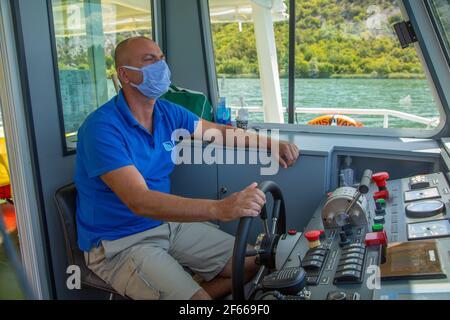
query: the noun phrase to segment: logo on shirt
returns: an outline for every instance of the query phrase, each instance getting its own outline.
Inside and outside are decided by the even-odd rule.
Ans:
[[[167,152],[171,152],[175,147],[175,145],[173,141],[165,141],[167,142],[163,142],[163,146],[164,148]]]

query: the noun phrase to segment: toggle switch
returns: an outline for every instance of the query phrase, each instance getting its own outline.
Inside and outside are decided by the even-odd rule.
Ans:
[[[380,231],[382,232],[375,232],[367,233],[365,238],[365,242],[366,246],[370,247],[371,246],[383,245],[387,245],[388,241],[387,239],[387,235],[385,231]]]
[[[385,200],[389,198],[389,191],[387,190],[383,190],[381,191],[375,192],[373,196],[374,200],[384,199]]]
[[[367,233],[365,238],[365,242],[366,246],[376,246],[380,245],[381,247],[381,255],[380,259],[381,259],[380,263],[383,264],[386,262],[387,258],[387,252],[388,240],[387,235],[385,230],[378,232]]]
[[[389,173],[385,172],[379,172],[372,175],[372,179],[376,184],[378,187],[379,191],[387,190],[386,184],[387,184],[386,182],[389,178]]]
[[[372,231],[375,232],[382,232],[384,229],[384,225],[382,224],[374,224],[372,227]]]
[[[377,216],[373,217],[373,220],[375,224],[383,224],[385,223],[385,219],[384,216],[380,215],[381,216]]]
[[[344,232],[346,231],[340,231],[339,234],[340,240],[339,244],[342,248],[343,247],[349,244],[350,242],[350,240],[348,238],[346,233]]]
[[[385,199],[381,198],[379,200],[378,198],[375,202],[378,209],[378,206],[380,206],[384,208],[385,206],[386,208],[386,203]]]
[[[382,204],[379,200],[383,200],[384,202],[384,199],[379,199],[375,201],[376,208],[375,209],[375,214],[378,215],[385,215],[386,213],[386,212]]]

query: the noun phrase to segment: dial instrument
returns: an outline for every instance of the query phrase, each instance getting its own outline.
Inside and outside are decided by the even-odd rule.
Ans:
[[[446,237],[450,236],[450,220],[447,219],[443,220],[438,220],[425,222],[415,223],[408,224],[408,239],[411,240],[425,239],[434,238]]]

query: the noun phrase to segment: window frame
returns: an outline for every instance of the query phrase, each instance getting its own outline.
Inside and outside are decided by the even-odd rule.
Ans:
[[[447,49],[450,50],[450,46],[448,49],[447,47],[445,38],[446,36],[440,25],[438,21],[437,13],[435,9],[435,5],[432,2],[432,0],[425,0],[425,5],[432,22],[434,28],[438,38],[441,45],[442,50],[446,58],[449,68],[450,66],[450,55]]]
[[[398,0],[404,21],[411,21],[415,30],[418,35],[418,41],[414,46],[425,73],[429,85],[439,113],[440,120],[439,125],[435,128],[428,130],[409,128],[366,128],[310,126],[303,124],[286,123],[282,124],[276,123],[255,123],[250,127],[256,130],[261,129],[278,129],[282,131],[305,133],[337,134],[348,135],[371,136],[377,136],[399,138],[439,138],[450,132],[447,127],[450,109],[448,105],[445,92],[441,89],[440,80],[435,71],[435,69],[441,66],[440,60],[433,62],[428,53],[424,54],[429,48],[439,44],[436,37],[428,37],[434,39],[427,39],[427,43],[425,43],[425,38],[422,34],[422,30],[418,28],[419,23],[423,27],[427,27],[424,23],[423,19],[419,22],[415,14],[415,10],[421,5],[421,1],[409,0]],[[289,74],[288,76],[291,80],[288,85],[288,89],[291,93],[292,97],[288,98],[288,104],[287,108],[289,121],[295,117],[294,93],[295,88],[290,87],[295,84],[292,79],[296,77],[290,71],[295,69],[295,55],[291,56],[293,48],[290,48],[289,62]],[[295,29],[292,21],[289,21],[289,39],[295,38],[296,34],[291,34]],[[289,11],[291,11],[291,5],[295,4],[295,0],[289,0]],[[295,46],[289,40],[289,47]],[[214,57],[214,48],[212,45],[211,49]],[[212,44],[212,32],[210,36]],[[209,10],[209,3],[206,9]],[[430,42],[435,42],[430,46]]]
[[[18,1],[0,1],[0,61],[0,74],[10,75],[9,80],[0,90],[0,103],[5,102],[1,107],[3,114],[4,127],[7,144],[10,167],[10,175],[14,182],[13,192],[16,198],[15,204],[18,222],[19,244],[23,266],[27,274],[36,299],[51,299],[55,290],[54,278],[50,277],[52,265],[47,258],[50,248],[48,243],[47,232],[45,227],[44,208],[40,187],[40,179],[38,171],[36,144],[34,129],[29,126],[33,123],[28,81],[28,70],[26,65],[20,62],[26,61],[22,31],[20,5]]]
[[[46,0],[50,34],[51,48],[53,67],[53,74],[55,79],[56,99],[57,101],[58,115],[60,127],[60,132],[64,157],[69,156],[76,154],[77,149],[69,149],[67,143],[65,128],[64,115],[64,110],[63,106],[59,72],[58,63],[58,56],[56,44],[56,36],[52,4],[52,0]],[[155,31],[157,22],[155,19],[155,0],[145,0],[150,3],[151,9],[152,37],[154,40],[156,33]]]

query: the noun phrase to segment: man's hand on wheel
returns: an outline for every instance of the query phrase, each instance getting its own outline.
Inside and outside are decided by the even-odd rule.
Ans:
[[[242,217],[254,217],[258,216],[266,201],[265,194],[261,190],[257,188],[258,184],[256,182],[239,192],[234,193],[228,197],[217,202],[216,215],[218,220],[226,222],[238,219]]]

